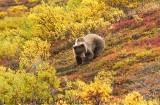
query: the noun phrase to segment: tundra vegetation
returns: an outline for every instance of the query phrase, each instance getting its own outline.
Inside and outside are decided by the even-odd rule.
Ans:
[[[159,105],[160,101],[160,30],[160,4],[159,0],[42,0],[1,0],[0,3],[0,103],[9,104],[39,104],[70,105],[74,104],[105,105]],[[75,39],[90,33],[99,34],[105,39],[106,47],[101,57],[97,58],[86,65],[76,66],[71,46],[72,46]]]

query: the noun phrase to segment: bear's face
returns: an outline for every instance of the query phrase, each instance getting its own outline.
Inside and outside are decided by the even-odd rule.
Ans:
[[[86,48],[84,44],[85,43],[80,43],[82,44],[74,45],[73,48],[75,55],[81,57],[83,60],[85,58]]]

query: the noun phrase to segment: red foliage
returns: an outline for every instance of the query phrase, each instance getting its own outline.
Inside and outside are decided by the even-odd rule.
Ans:
[[[141,18],[142,16],[142,21],[138,22],[137,23],[135,19],[132,19],[128,20],[115,23],[112,25],[114,27],[114,31],[116,31],[123,28],[134,28],[142,26],[141,28],[145,30],[148,30],[156,26],[159,26],[160,24],[160,17],[159,13],[160,11],[160,7],[159,9],[150,11],[146,13],[141,14],[143,15],[139,14],[140,16]]]
[[[128,77],[120,77],[122,78],[118,78],[116,82],[118,85],[121,85],[128,82],[129,78],[128,80]]]
[[[160,36],[159,36],[155,38],[145,39],[141,40],[140,43],[152,46],[155,46],[160,47]]]
[[[159,8],[155,10],[151,10],[141,14],[142,18],[146,17],[147,16],[154,15],[156,13],[160,12],[160,8]]]
[[[126,73],[126,71],[122,69],[118,69],[120,70],[116,70],[116,74],[118,75],[122,75]]]
[[[115,27],[115,30],[119,30],[117,29],[128,27],[136,25],[135,24],[135,19],[130,19],[132,20],[128,20],[116,23],[113,24],[113,27]]]

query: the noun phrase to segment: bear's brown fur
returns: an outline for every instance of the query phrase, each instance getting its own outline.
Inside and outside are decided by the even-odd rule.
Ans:
[[[89,34],[84,37],[82,37],[78,38],[75,42],[75,45],[73,45],[73,51],[76,61],[78,65],[81,64],[89,63],[89,61],[95,58],[101,54],[105,47],[105,43],[104,39],[100,36],[95,34]]]

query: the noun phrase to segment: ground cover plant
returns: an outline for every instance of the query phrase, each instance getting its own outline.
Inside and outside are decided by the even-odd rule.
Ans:
[[[0,80],[0,104],[30,105],[33,104],[48,105],[52,104],[57,105],[87,105],[85,104],[94,105],[159,105],[160,101],[160,37],[160,2],[155,0],[63,0],[5,0],[1,0],[0,3]],[[76,38],[92,33],[101,35],[105,40],[106,47],[101,56],[90,62],[89,64],[77,66],[73,55],[72,46]]]

